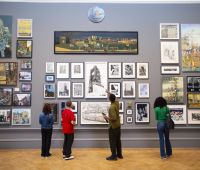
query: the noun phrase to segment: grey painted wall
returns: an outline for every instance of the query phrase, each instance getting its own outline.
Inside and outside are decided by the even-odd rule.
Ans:
[[[12,48],[13,52],[12,59],[0,60],[2,61],[14,61],[21,62],[16,57],[16,42],[17,38],[16,27],[16,20],[20,18],[33,18],[33,43],[32,96],[32,108],[31,126],[8,126],[0,127],[0,148],[40,148],[40,127],[38,121],[38,117],[44,102],[53,101],[59,103],[64,100],[57,99],[53,100],[43,100],[43,85],[45,82],[45,61],[64,62],[77,62],[96,61],[119,62],[149,62],[149,80],[136,80],[136,82],[150,82],[150,99],[138,99],[137,94],[135,99],[132,101],[134,110],[134,103],[142,101],[150,102],[150,124],[124,124],[122,127],[122,141],[123,147],[158,147],[158,139],[156,131],[156,124],[153,109],[153,103],[155,98],[161,95],[160,53],[159,23],[200,23],[200,4],[58,4],[28,3],[6,3],[0,2],[0,15],[11,15],[13,18],[13,44]],[[139,37],[139,55],[55,55],[53,50],[54,40],[54,31],[64,31],[62,30],[71,31],[138,31]],[[108,147],[107,125],[103,125],[99,126],[95,125],[80,125],[80,101],[94,101],[93,99],[79,99],[78,102],[78,125],[75,132],[75,139],[74,146],[79,147]],[[176,147],[200,147],[200,126],[190,125],[177,125],[176,130],[171,133],[172,144]],[[89,21],[87,17],[88,9],[96,5],[104,9],[106,15],[103,22],[96,24]],[[60,124],[61,123],[54,125],[54,131],[52,141],[53,147],[60,147],[62,144],[63,137]],[[123,99],[126,109],[127,103],[128,99]],[[185,80],[187,73],[181,73]],[[110,78],[107,82],[114,82]],[[97,100],[96,101],[105,101],[105,99]],[[124,112],[124,123],[126,115]],[[73,80],[74,83],[80,80]],[[186,105],[186,95],[184,101]],[[135,120],[134,114],[132,119]],[[85,82],[82,78],[81,82]],[[18,86],[21,84],[18,81]],[[116,82],[119,80],[113,80]]]

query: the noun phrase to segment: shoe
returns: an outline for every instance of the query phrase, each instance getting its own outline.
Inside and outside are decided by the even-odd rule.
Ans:
[[[123,157],[124,156],[121,155],[117,156],[119,159],[123,159]]]
[[[45,155],[43,154],[41,154],[41,157],[45,157]]]
[[[71,157],[66,157],[63,159],[67,160],[71,160],[74,159],[74,156],[69,156]]]
[[[61,156],[64,158],[67,156],[65,155]]]
[[[53,154],[49,153],[48,152],[47,157],[49,157]]]
[[[173,154],[169,155],[166,155],[167,158],[171,157],[172,155]]]
[[[115,161],[117,160],[117,157],[109,156],[111,157],[107,157],[106,160]]]
[[[166,160],[168,158],[165,156],[160,158],[163,160]]]

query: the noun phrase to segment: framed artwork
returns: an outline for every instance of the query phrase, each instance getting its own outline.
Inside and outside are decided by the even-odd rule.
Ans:
[[[150,93],[149,87],[149,83],[138,83],[138,97],[141,98],[149,98],[149,91]]]
[[[200,109],[188,109],[188,124],[200,124]]]
[[[123,81],[123,86],[122,97],[125,98],[135,98],[135,81]]]
[[[171,77],[162,77],[162,97],[164,97],[166,99],[167,103],[175,104],[179,103],[183,103],[184,102],[183,99],[184,92],[183,81],[183,77],[175,77],[169,76]]]
[[[166,64],[166,63],[169,64],[178,64],[179,62],[179,57],[178,40],[177,42],[171,41],[162,41],[161,44],[161,63]]]
[[[106,90],[107,88],[107,62],[85,62],[85,98],[106,98],[107,96]]]
[[[109,83],[109,92],[113,94],[117,97],[120,98],[121,94],[121,84],[120,83],[116,83],[112,82],[113,83]]]
[[[17,37],[22,38],[32,38],[32,19],[17,19]]]
[[[31,70],[32,68],[32,60],[21,60],[20,62],[20,66],[21,70]]]
[[[70,86],[71,88],[70,84],[70,81],[57,81],[57,97],[60,98],[70,98],[70,92],[71,94]]]
[[[78,102],[76,101],[72,101],[72,111],[74,112],[78,112]]]
[[[126,123],[133,123],[133,117],[129,116],[127,117],[126,118]]]
[[[110,105],[110,103],[108,102],[81,102],[81,124],[108,124],[103,117],[102,113],[106,113],[104,114],[108,115],[108,109]]]
[[[19,71],[19,81],[31,81],[32,79],[32,72],[28,71]]]
[[[56,89],[55,88],[55,84],[44,84],[44,98],[49,98],[50,99],[55,98]]]
[[[193,109],[200,109],[200,93],[187,93],[187,100],[188,108]]]
[[[32,83],[21,83],[21,91],[24,92],[31,92],[32,90]]]
[[[12,106],[12,99],[13,93],[12,88],[6,87],[0,87],[0,106]]]
[[[135,63],[123,63],[123,78],[135,78]]]
[[[46,62],[46,73],[49,74],[47,73],[51,74],[54,73],[54,62]]]
[[[149,72],[148,74],[149,70],[148,67],[148,63],[137,63],[137,78],[140,79],[148,79],[148,76]]]
[[[108,73],[109,71],[109,76],[107,77],[112,78],[121,78],[121,63],[109,63],[108,68],[109,66],[108,70],[109,69]]]
[[[15,86],[17,85],[18,69],[18,63],[16,62],[0,62],[0,85],[10,85]]]
[[[58,103],[49,103],[51,108],[51,112],[53,115],[53,119],[54,123],[59,123],[58,112]]]
[[[136,102],[135,105],[135,110],[136,108],[135,113],[136,113],[135,117],[136,119],[136,123],[149,123],[150,121],[150,106],[148,102]]]
[[[31,125],[31,109],[27,108],[16,108],[12,109],[12,125]]]
[[[55,82],[55,75],[45,75],[45,81],[48,82]]]
[[[57,63],[57,78],[69,78],[69,63]]]
[[[200,40],[199,42],[200,36],[200,24],[181,24],[181,43],[182,61],[182,71],[185,72],[200,72],[200,59],[199,61],[200,52],[199,47],[200,49]]]
[[[13,106],[31,106],[31,94],[29,93],[14,93],[13,96]]]
[[[124,115],[123,114],[119,114],[120,118],[120,124],[123,125],[124,123]]]
[[[124,102],[123,101],[119,101],[119,112],[124,112]]]
[[[16,49],[16,57],[19,58],[32,58],[32,40],[17,40]]]
[[[0,59],[3,58],[11,58],[12,56],[12,16],[0,15],[1,30],[0,33],[1,31],[0,40],[1,43],[0,48]]]
[[[186,114],[186,105],[168,105],[170,112],[171,117],[173,120],[175,124],[185,124],[187,123]]]
[[[167,74],[165,75],[173,75],[180,74],[180,70],[179,66],[167,65],[162,65],[161,68],[161,74],[163,75]]]
[[[127,115],[132,115],[133,114],[133,110],[131,109],[127,109],[126,112]]]
[[[79,124],[78,123],[78,115],[76,114],[74,114],[75,118],[75,125]]]
[[[76,79],[80,78],[83,78],[83,63],[71,63],[71,78],[78,78]]]
[[[187,92],[200,92],[200,77],[198,76],[188,76],[187,79]]]
[[[72,83],[72,97],[75,98],[83,98],[84,97],[84,93],[83,95],[84,92],[83,89],[85,88],[83,86],[85,85],[82,83]]]
[[[57,54],[130,54],[134,55],[138,54],[138,32],[119,32],[97,31],[55,31],[54,34],[54,53]]]
[[[177,23],[160,23],[160,39],[179,39],[179,24]]]
[[[11,123],[11,109],[0,109],[0,125],[10,125]]]

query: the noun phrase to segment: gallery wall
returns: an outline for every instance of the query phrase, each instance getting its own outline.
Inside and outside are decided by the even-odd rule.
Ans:
[[[54,62],[55,64],[59,62],[72,63],[100,62],[115,63],[148,63],[149,74],[147,79],[132,79],[136,84],[136,94],[135,98],[123,98],[121,93],[120,101],[124,102],[123,123],[122,126],[122,141],[123,147],[158,147],[158,138],[156,130],[156,123],[153,108],[153,104],[156,97],[161,95],[162,90],[161,81],[165,75],[161,75],[161,61],[160,57],[161,53],[160,41],[160,23],[200,24],[199,14],[200,4],[85,4],[41,3],[6,3],[0,2],[0,15],[5,15],[12,16],[12,58],[0,59],[0,62],[15,62],[20,63],[20,59],[16,57],[17,25],[17,19],[32,19],[33,23],[33,35],[31,39],[33,42],[32,65],[32,78],[31,107],[31,125],[14,125],[0,126],[0,148],[39,148],[41,143],[40,126],[38,120],[39,115],[45,102],[58,103],[59,119],[58,123],[54,124],[54,128],[52,140],[53,147],[61,147],[63,140],[60,121],[61,103],[69,99],[61,99],[56,97],[52,99],[44,99],[43,90],[45,82],[46,68],[46,62]],[[138,32],[138,55],[116,54],[54,54],[54,31],[103,31]],[[77,116],[78,122],[75,129],[75,138],[74,147],[108,147],[108,138],[107,125],[103,124],[98,125],[92,124],[81,124],[81,102],[108,102],[107,98],[83,98],[78,99],[71,98],[72,101],[77,101],[78,107]],[[199,136],[200,125],[192,125],[187,123],[185,124],[178,124],[171,133],[172,145],[176,147],[199,147],[200,135]],[[135,123],[135,102],[148,102],[150,105],[149,123]],[[88,18],[88,10],[94,6],[98,6],[104,9],[105,17],[103,21],[99,23],[93,23]],[[144,99],[138,97],[138,83],[149,83],[150,91],[149,97]],[[183,76],[184,84],[184,94],[187,94],[186,81],[186,76],[199,76],[199,73],[187,73],[180,71],[180,76]],[[126,112],[129,104],[129,109],[133,111],[131,124],[126,122],[127,115]],[[69,78],[65,80],[75,83],[78,82],[85,83],[85,78],[81,79],[73,79]],[[119,78],[121,79],[108,79],[108,82],[119,82],[121,84],[128,79]],[[178,38],[179,48],[179,65],[181,70],[181,49],[180,51],[181,40]],[[184,95],[183,104],[187,105],[187,95]],[[19,88],[21,84],[18,79],[17,87]],[[55,84],[59,80],[55,79]],[[14,106],[9,108],[15,108]]]

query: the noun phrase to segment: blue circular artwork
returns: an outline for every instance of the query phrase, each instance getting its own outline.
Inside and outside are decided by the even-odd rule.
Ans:
[[[104,18],[105,14],[104,15],[104,10],[103,9],[96,6],[91,8],[90,8],[88,12],[88,16],[89,20],[95,23],[97,23],[101,22]]]

